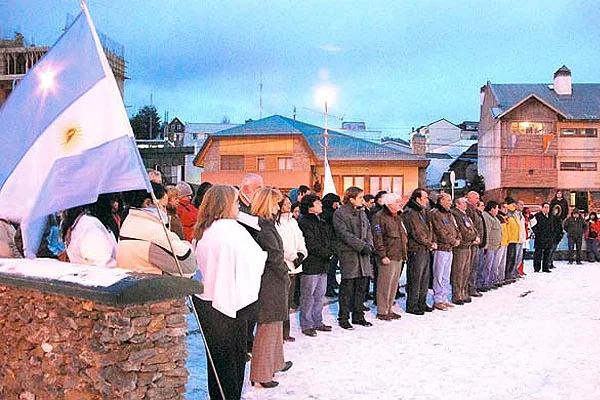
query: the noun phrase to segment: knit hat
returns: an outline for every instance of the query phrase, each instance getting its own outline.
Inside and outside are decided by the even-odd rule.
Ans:
[[[177,183],[176,188],[178,193],[178,197],[193,196],[193,192],[191,186],[187,183],[183,181],[181,181]]]

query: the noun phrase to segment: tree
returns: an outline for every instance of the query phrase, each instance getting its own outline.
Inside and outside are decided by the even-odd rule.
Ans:
[[[161,131],[160,127],[161,125],[161,120],[159,114],[154,106],[145,106],[140,108],[136,115],[131,118],[130,122],[134,135],[138,139],[154,139],[160,135]]]
[[[477,175],[473,180],[473,181],[469,183],[469,190],[477,192],[482,196],[484,195],[485,191],[485,186],[484,177],[481,175]]]

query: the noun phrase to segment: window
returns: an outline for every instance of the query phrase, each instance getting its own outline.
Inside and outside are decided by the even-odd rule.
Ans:
[[[257,169],[260,171],[265,171],[266,167],[266,162],[264,157],[258,157],[257,160]]]
[[[564,128],[566,129],[561,129],[561,136],[566,137],[597,137],[597,128]]]
[[[561,162],[560,165],[560,170],[567,171],[597,171],[597,163],[595,162]]]
[[[292,170],[292,157],[279,157],[278,160],[278,169],[281,170]]]
[[[539,122],[511,122],[510,127],[510,134],[531,135],[543,135],[544,131],[543,123]]]
[[[369,180],[370,184],[369,190],[371,194],[375,194],[380,191],[385,191],[389,193],[393,192],[398,194],[403,195],[403,176],[386,176],[388,177],[371,176]]]
[[[344,191],[349,188],[349,187],[354,186],[358,187],[364,190],[364,177],[360,176],[344,176],[343,179],[344,188],[343,189]]]
[[[221,170],[244,170],[244,156],[238,155],[228,155],[226,156],[221,156]]]
[[[502,159],[501,169],[552,169],[556,168],[555,164],[555,160],[554,156],[540,156],[534,155],[518,156],[503,156]]]

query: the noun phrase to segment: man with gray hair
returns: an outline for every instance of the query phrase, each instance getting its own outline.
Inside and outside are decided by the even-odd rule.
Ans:
[[[453,248],[453,254],[450,279],[452,287],[452,303],[460,305],[471,301],[467,292],[470,273],[471,252],[472,247],[478,245],[479,241],[478,233],[472,220],[466,212],[468,206],[466,197],[456,198],[454,207],[451,211],[456,221],[461,238],[460,244]]]
[[[240,186],[239,195],[240,211],[241,211],[249,215],[251,214],[251,206],[252,198],[256,192],[264,186],[264,182],[262,176],[255,173],[247,173],[243,178]]]
[[[372,216],[372,231],[375,250],[375,256],[379,271],[377,279],[377,319],[388,321],[400,318],[400,315],[391,310],[402,270],[403,263],[407,258],[407,233],[400,214],[405,202],[400,195],[393,193],[387,193],[382,196],[383,208]]]

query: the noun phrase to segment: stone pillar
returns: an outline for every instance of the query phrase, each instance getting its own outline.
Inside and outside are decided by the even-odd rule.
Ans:
[[[201,284],[188,279],[132,273],[115,283],[104,287],[88,286],[66,282],[3,273],[5,261],[0,260],[0,336],[3,343],[0,347],[0,398],[37,400],[44,399],[179,399],[184,397],[188,373],[185,367],[187,352],[185,339],[187,328],[186,315],[189,311],[184,299],[187,294],[201,292]],[[34,260],[23,260],[22,263],[30,263]],[[19,262],[10,260],[13,266]]]

